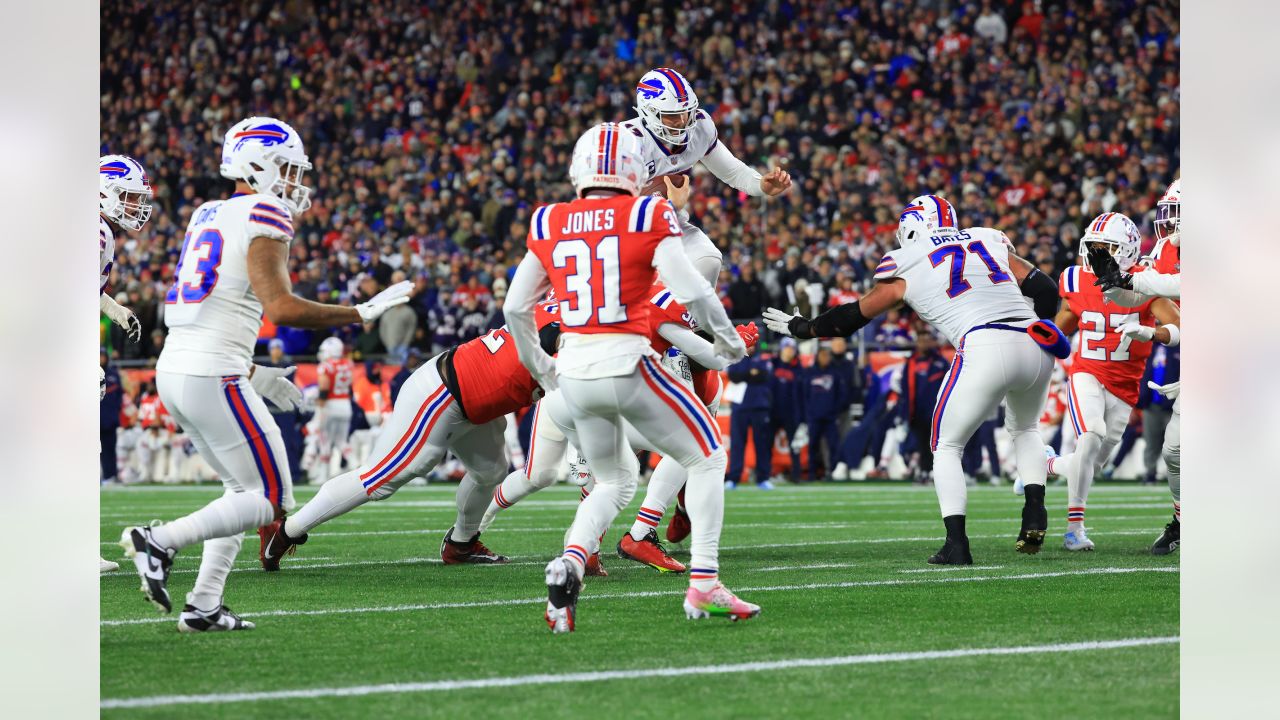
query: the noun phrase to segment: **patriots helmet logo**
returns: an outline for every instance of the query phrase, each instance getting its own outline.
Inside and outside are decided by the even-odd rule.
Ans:
[[[237,141],[232,150],[239,150],[248,142],[256,142],[267,147],[281,144],[288,140],[289,135],[287,131],[278,125],[269,123],[246,129],[236,133],[233,137]]]

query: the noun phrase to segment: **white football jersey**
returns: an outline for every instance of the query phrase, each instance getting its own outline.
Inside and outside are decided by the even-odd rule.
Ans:
[[[262,324],[263,309],[250,284],[246,256],[254,238],[266,237],[289,244],[294,233],[291,215],[275,196],[264,194],[238,194],[229,199],[207,202],[195,211],[189,224],[174,281],[165,298],[164,321],[170,329],[156,369],[172,373],[201,376],[247,375],[250,370],[254,345]]]
[[[100,293],[105,291],[108,282],[113,260],[115,245],[113,232],[108,222],[100,216]]]
[[[883,257],[875,273],[876,281],[901,278],[906,281],[905,302],[926,321],[942,332],[953,345],[958,345],[965,334],[974,327],[993,322],[1029,322],[1035,320],[1029,301],[1022,293],[1010,270],[1004,232],[991,228],[969,228],[954,235],[921,239],[907,247],[892,251]]]
[[[679,152],[672,152],[660,140],[647,130],[638,116],[620,124],[642,140],[642,156],[647,166],[649,178],[687,171],[704,158],[715,146],[718,139],[718,132],[709,115],[703,110],[696,111],[697,121],[689,134],[689,140],[683,148],[678,148]]]

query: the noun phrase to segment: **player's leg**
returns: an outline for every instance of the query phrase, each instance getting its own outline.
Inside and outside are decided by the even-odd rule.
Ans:
[[[667,508],[687,481],[687,471],[671,457],[663,457],[651,475],[644,499],[631,528],[619,541],[617,551],[621,557],[638,561],[664,572],[683,573],[687,567],[669,555],[658,539],[657,529]]]
[[[1151,548],[1152,553],[1156,555],[1170,554],[1180,546],[1180,396],[1174,402],[1171,416],[1165,431],[1162,453],[1168,469],[1169,485],[1173,503],[1173,518]]]
[[[1015,549],[1019,552],[1030,554],[1038,553],[1043,544],[1048,524],[1047,510],[1044,503],[1047,471],[1044,455],[1044,446],[1039,429],[1039,421],[1047,397],[1054,364],[1052,358],[1029,340],[1026,348],[1012,348],[1006,359],[1011,370],[1009,391],[1006,396],[1006,409],[1005,426],[1010,435],[1016,470],[1023,487],[1024,503],[1021,526]]]
[[[479,426],[473,426],[457,434],[450,442],[450,448],[457,456],[467,470],[456,492],[457,517],[454,525],[442,540],[441,555],[445,564],[477,563],[486,564],[507,562],[507,557],[492,553],[480,540],[480,524],[497,487],[503,482],[508,466],[505,449],[506,418],[498,418]]]
[[[712,287],[716,286],[722,266],[722,253],[702,230],[685,220],[680,220],[683,246],[686,254],[700,275],[704,277]]]
[[[632,376],[632,396],[625,409],[628,422],[665,458],[670,458],[680,463],[688,473],[685,495],[692,528],[691,559],[689,568],[690,586],[685,602],[687,617],[698,618],[720,616],[743,620],[759,613],[759,607],[738,599],[720,583],[718,553],[724,506],[724,489],[721,481],[727,461],[718,426],[714,419],[689,388],[680,383],[651,359],[645,358],[640,363],[638,376]]]
[[[940,388],[931,425],[929,442],[934,453],[934,482],[947,537],[942,549],[929,558],[930,564],[972,564],[965,524],[967,509],[967,486],[962,464],[962,453],[967,443],[983,420],[990,415],[1004,394],[1003,369],[999,353],[1007,346],[980,338],[966,349],[963,341]]]
[[[553,392],[541,400],[531,411],[534,415],[530,432],[529,449],[524,468],[510,472],[494,491],[492,498],[480,523],[479,532],[485,532],[499,513],[533,493],[550,486],[554,483],[565,456],[567,442],[564,435],[555,423],[548,418],[544,408],[551,404],[564,403],[560,392]]]
[[[1105,462],[1108,452],[1107,391],[1093,375],[1086,373],[1074,373],[1068,380],[1068,415],[1076,440],[1076,449],[1071,455],[1051,460],[1052,468],[1065,475],[1068,482],[1068,519],[1067,531],[1064,535],[1064,547],[1073,550],[1093,550],[1093,544],[1084,533],[1084,522],[1088,496],[1095,477]]]

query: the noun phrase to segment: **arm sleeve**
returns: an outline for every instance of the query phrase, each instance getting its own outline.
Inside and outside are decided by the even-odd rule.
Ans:
[[[553,322],[543,326],[538,332],[541,348],[549,355],[556,355],[558,348],[558,342],[560,335],[560,322]]]
[[[725,369],[726,365],[725,361],[715,353],[714,346],[709,342],[700,337],[690,329],[673,322],[663,322],[658,329],[658,333],[666,340],[699,365],[705,368],[716,371]]]
[[[536,301],[544,294],[551,284],[545,270],[537,257],[531,251],[522,260],[509,288],[504,308],[508,326],[522,364],[538,379],[548,374],[553,367],[553,359],[542,349],[534,318]]]
[[[752,196],[764,196],[760,184],[761,175],[737,158],[717,139],[711,149],[701,161],[703,165],[722,181],[740,191]]]
[[[799,339],[846,337],[866,326],[871,320],[864,316],[860,308],[859,301],[835,307],[809,321],[798,317],[791,320],[790,329],[793,336]]]
[[[1150,269],[1132,274],[1132,285],[1135,292],[1148,296],[1162,297],[1173,299],[1180,299],[1180,273],[1174,274],[1162,274]]]
[[[1059,304],[1058,284],[1037,269],[1032,269],[1022,282],[1021,289],[1023,295],[1032,300],[1036,316],[1041,319],[1051,319],[1056,315]]]
[[[685,252],[678,234],[664,237],[655,250],[654,264],[665,286],[675,295],[677,300],[688,308],[698,323],[715,337],[727,340],[738,337],[735,329],[711,286],[696,271]]]

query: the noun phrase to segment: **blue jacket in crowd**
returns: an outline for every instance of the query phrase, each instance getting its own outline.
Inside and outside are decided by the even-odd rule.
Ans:
[[[850,379],[847,375],[847,369],[840,364],[834,362],[823,368],[816,364],[806,369],[802,375],[802,384],[801,395],[805,418],[834,419],[847,409],[849,402],[849,389]]]
[[[802,418],[802,410],[801,397],[803,368],[797,355],[790,363],[785,363],[779,358],[775,358],[772,363],[771,391],[773,417],[780,420],[784,419],[800,422]]]
[[[905,419],[909,421],[932,417],[937,397],[944,378],[949,368],[949,364],[943,355],[936,350],[920,353],[914,353],[909,357],[903,370],[902,385],[903,399],[900,406],[903,410]]]
[[[772,361],[760,356],[750,356],[730,366],[727,371],[730,381],[745,383],[745,392],[742,400],[734,405],[734,411],[761,410],[768,411],[772,405],[771,391]]]

